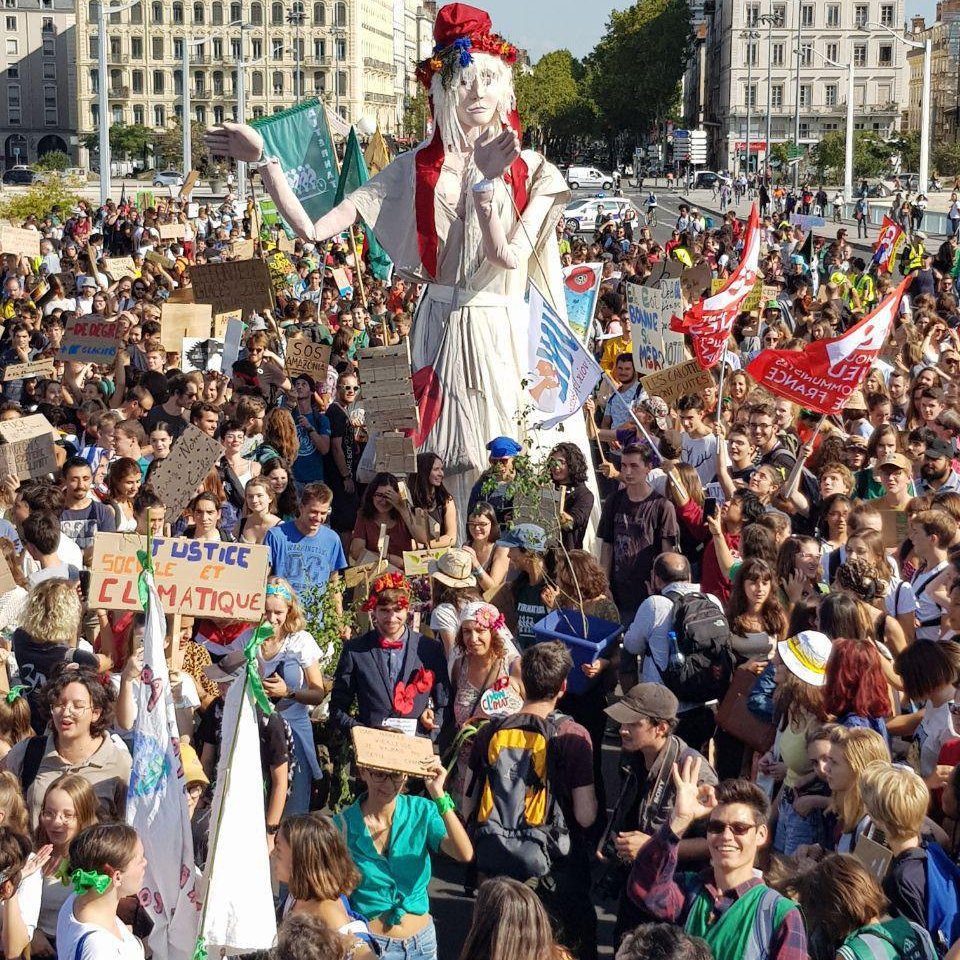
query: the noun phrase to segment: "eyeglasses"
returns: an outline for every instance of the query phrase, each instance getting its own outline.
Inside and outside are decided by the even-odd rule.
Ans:
[[[59,702],[51,706],[51,711],[56,714],[62,714],[68,711],[76,715],[81,715],[92,708],[90,704],[72,702],[72,703]]]
[[[405,774],[398,772],[393,772],[366,768],[364,773],[372,779],[381,781],[386,780],[390,780],[396,783],[405,779]]]
[[[359,386],[344,385],[341,389],[345,392],[356,392],[359,390]]]
[[[65,824],[74,823],[77,819],[77,815],[72,812],[58,812],[56,814],[46,810],[41,811],[41,819],[46,821],[55,822],[61,819]]]
[[[711,835],[722,835],[729,828],[734,835],[739,837],[745,835],[751,830],[756,829],[757,824],[746,823],[742,822],[733,822],[729,823],[717,820],[709,820],[706,826],[707,833]]]

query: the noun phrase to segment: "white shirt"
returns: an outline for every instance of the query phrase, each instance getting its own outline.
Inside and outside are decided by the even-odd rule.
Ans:
[[[61,563],[80,569],[84,568],[83,552],[76,542],[67,536],[61,533],[56,554]],[[41,569],[39,562],[33,559],[25,550],[22,555],[22,567],[24,574],[27,578]]]
[[[31,939],[36,928],[40,912],[43,886],[42,871],[37,870],[26,878],[22,880],[18,888],[18,896],[21,916],[28,933]],[[0,928],[2,928],[6,921],[7,902],[3,902],[0,906]],[[35,855],[31,854],[27,860],[35,860]]]
[[[99,925],[81,923],[74,916],[73,909],[77,894],[71,894],[62,907],[58,918],[56,934],[58,960],[144,960],[144,952],[141,944],[117,917],[115,921],[118,938]],[[77,948],[85,934],[79,956]]]
[[[710,433],[703,437],[695,438],[685,433],[682,436],[682,460],[695,468],[700,478],[701,483],[705,485],[711,482],[716,474],[716,456],[718,448],[718,442],[715,434]]]

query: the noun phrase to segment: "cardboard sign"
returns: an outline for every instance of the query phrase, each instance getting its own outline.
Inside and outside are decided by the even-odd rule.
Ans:
[[[383,472],[405,476],[416,472],[416,450],[413,437],[405,435],[402,431],[390,431],[378,434],[375,441],[375,459],[374,468],[376,472]]]
[[[712,272],[708,263],[701,263],[684,270],[680,277],[682,288],[688,301],[692,303],[700,299],[705,291],[712,288]]]
[[[286,340],[286,370],[292,379],[298,374],[305,373],[312,377],[315,381],[322,382],[326,379],[327,369],[331,350],[329,346],[322,344],[316,344],[297,336]]]
[[[408,342],[403,341],[395,345],[358,350],[363,390],[363,405],[368,423],[376,423],[379,428],[395,430],[419,429],[419,413],[414,396]]]
[[[231,320],[242,321],[242,311],[238,310],[233,310],[213,315],[213,336],[217,339],[224,339],[229,324]]]
[[[340,297],[345,297],[353,293],[353,287],[348,280],[346,272],[341,268],[334,268],[332,271],[332,277],[336,288]]]
[[[269,269],[263,259],[246,260],[196,266],[191,267],[190,274],[194,298],[197,303],[211,303],[214,313],[224,313],[231,310],[240,309],[245,317],[254,312],[265,309],[270,310],[274,309],[274,297]]]
[[[161,240],[176,240],[185,238],[186,228],[186,224],[180,223],[168,223],[166,224],[159,224],[157,228]]]
[[[421,776],[434,764],[434,753],[432,741],[426,737],[411,736],[388,730],[356,726],[351,731],[356,762],[358,766],[378,770],[403,773],[413,776]]]
[[[666,277],[660,282],[659,287],[661,294],[661,328],[663,335],[664,365],[668,367],[677,365],[689,358],[685,348],[684,334],[672,331],[669,327],[670,321],[673,316],[681,317],[683,313],[683,303],[682,284],[680,279]]]
[[[216,619],[259,621],[264,611],[265,587],[269,566],[269,548],[260,545],[159,537],[150,540],[157,588],[165,613]],[[147,538],[132,534],[97,533],[95,537],[89,598],[90,608],[111,610],[124,609],[140,610],[137,581],[141,570],[137,552],[147,549]]]
[[[165,519],[172,524],[197,492],[197,488],[207,475],[210,469],[223,454],[223,446],[191,423],[173,445],[169,455],[158,464],[153,475],[152,484],[166,507]]]
[[[120,257],[104,258],[103,263],[107,272],[114,281],[117,281],[124,277],[136,278],[137,271],[132,257],[126,256]]]
[[[628,310],[631,327],[632,349],[635,367],[639,373],[658,371],[665,366],[663,350],[662,321],[662,295],[658,288],[630,283],[626,285]]]
[[[114,361],[119,347],[119,330],[117,322],[105,320],[101,315],[91,314],[72,321],[65,331],[58,355],[61,359],[82,363],[109,364]]]
[[[408,576],[425,576],[429,574],[429,562],[438,559],[449,551],[450,547],[444,547],[413,551],[403,551],[404,573]]]
[[[198,170],[191,170],[186,177],[178,195],[182,198],[189,198],[200,177]]]
[[[44,477],[58,470],[55,452],[55,430],[41,413],[0,423],[0,473],[15,474],[21,481],[33,478]]]
[[[144,256],[147,261],[164,268],[174,268],[176,264],[174,259],[153,251],[147,251]]]
[[[231,244],[231,253],[235,260],[246,260],[254,258],[255,246],[253,239],[234,240]]]
[[[698,393],[700,389],[715,384],[710,372],[701,369],[694,359],[678,365],[641,377],[641,386],[648,395],[661,397],[672,407],[681,396]]]
[[[168,301],[163,304],[161,310],[161,338],[168,346],[179,342],[184,338],[205,339],[211,335],[212,319],[212,307],[208,304],[199,303],[195,304],[173,303]]]
[[[3,372],[2,382],[38,377],[43,378],[52,378],[54,374],[54,360],[48,357],[23,363],[7,365]]]
[[[364,584],[386,570],[389,565],[386,560],[376,560],[352,566],[342,571],[343,578],[346,589],[352,589]]]
[[[888,509],[880,509],[882,527],[881,531],[883,546],[888,549],[896,549],[909,538],[908,521],[906,512]]]
[[[4,254],[17,254],[31,258],[40,256],[40,246],[41,234],[36,230],[17,227],[5,222],[0,224],[0,248]]]

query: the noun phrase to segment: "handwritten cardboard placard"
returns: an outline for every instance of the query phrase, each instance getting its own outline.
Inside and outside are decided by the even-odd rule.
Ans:
[[[231,253],[235,260],[247,260],[254,258],[255,244],[253,239],[241,239],[231,242]]]
[[[104,258],[104,267],[112,279],[116,281],[124,277],[135,278],[137,271],[132,257],[127,256],[117,257]]]
[[[161,240],[177,240],[185,237],[186,229],[186,224],[180,223],[167,223],[165,224],[159,224],[157,228]]]
[[[264,610],[265,585],[269,566],[269,548],[260,545],[159,537],[151,540],[155,580],[163,609],[166,613],[215,619],[260,621]],[[93,609],[141,609],[137,583],[141,568],[137,553],[147,549],[147,539],[134,534],[96,533],[94,543],[89,600]]]
[[[174,268],[176,264],[174,259],[163,255],[154,251],[149,251],[145,253],[145,259],[150,262],[164,268]]]
[[[173,523],[196,493],[199,485],[223,453],[223,446],[191,423],[173,445],[169,455],[155,469],[152,482],[166,509],[165,515],[167,522]]]
[[[263,260],[254,259],[214,264],[208,264],[191,267],[190,274],[194,298],[197,303],[211,303],[214,313],[224,313],[231,310],[242,309],[244,317],[263,309],[272,310],[274,306],[273,290],[269,268]]]
[[[165,343],[174,344],[179,343],[184,337],[204,339],[210,336],[212,323],[212,308],[210,304],[198,303],[194,304],[172,303],[168,301],[164,303],[161,309],[161,338]]]
[[[357,766],[371,769],[405,773],[412,776],[422,776],[434,762],[434,753],[432,741],[426,737],[410,736],[395,731],[358,726],[351,728],[351,733]]]
[[[26,257],[39,257],[41,235],[37,230],[17,227],[10,224],[0,222],[0,248],[4,254],[19,254]]]
[[[213,315],[213,336],[217,339],[224,339],[229,324],[231,320],[242,321],[242,311],[238,310],[233,310]]]
[[[664,365],[662,326],[662,294],[658,288],[626,283],[628,309],[631,327],[632,347],[635,366],[638,372],[650,372],[662,369]]]
[[[330,347],[324,344],[316,344],[297,336],[286,340],[286,371],[292,377],[302,373],[308,374],[316,381],[321,382],[325,380],[331,351]]]
[[[5,474],[14,474],[21,480],[46,476],[57,471],[57,464],[54,447],[55,430],[41,413],[0,423],[0,470]]]
[[[18,364],[10,364],[4,368],[2,382],[38,377],[43,378],[52,378],[54,374],[54,362],[51,357],[40,359]]]
[[[425,576],[429,574],[429,562],[438,559],[449,551],[449,547],[412,551],[403,551],[404,573],[408,576]]]
[[[82,363],[109,364],[114,361],[119,347],[119,330],[117,322],[105,320],[101,315],[92,314],[73,320],[65,331],[58,355],[62,359]]]
[[[701,369],[695,360],[690,360],[672,367],[641,377],[641,386],[648,395],[661,397],[672,407],[680,397],[690,394],[695,394],[701,389],[714,383],[712,376],[709,372]]]

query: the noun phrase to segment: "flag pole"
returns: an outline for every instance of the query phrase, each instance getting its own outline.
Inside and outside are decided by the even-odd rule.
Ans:
[[[723,353],[721,360],[721,365],[718,389],[717,414],[717,423],[721,423],[723,396],[723,390],[724,380],[727,363],[729,333],[726,341],[725,341]]]

